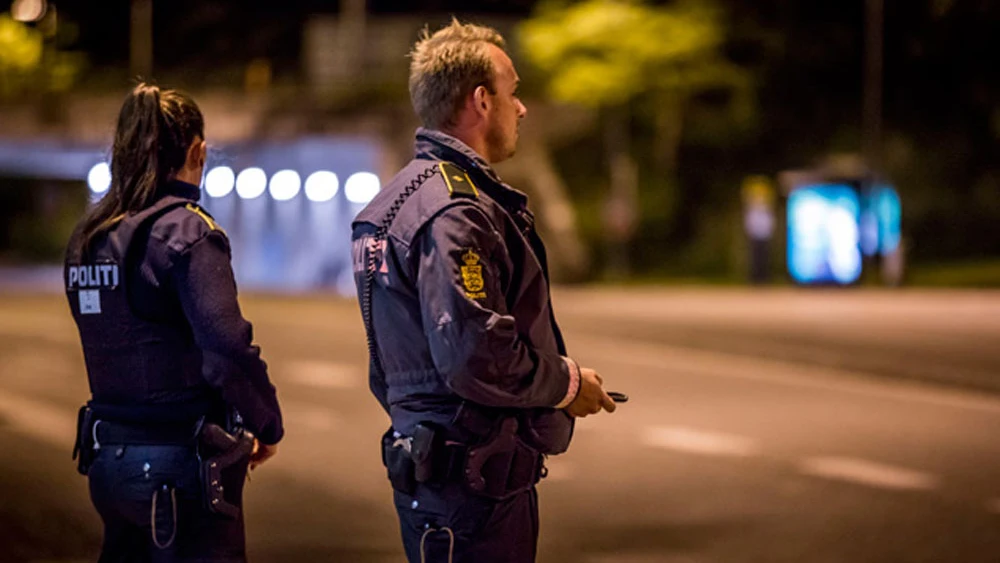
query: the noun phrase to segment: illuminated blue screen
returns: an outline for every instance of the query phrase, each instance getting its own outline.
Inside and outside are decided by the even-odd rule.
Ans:
[[[879,242],[878,247],[880,254],[886,255],[895,251],[899,245],[901,237],[901,206],[899,196],[891,186],[885,185],[877,185],[871,197],[872,206],[878,219],[879,229]]]
[[[787,213],[788,240],[787,245],[787,260],[789,272],[795,281],[802,284],[821,284],[832,283],[846,285],[857,281],[862,272],[860,220],[861,207],[857,191],[848,184],[816,184],[803,186],[792,192],[788,198]]]

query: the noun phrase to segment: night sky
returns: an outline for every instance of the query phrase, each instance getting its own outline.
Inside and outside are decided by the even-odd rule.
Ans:
[[[170,67],[200,58],[216,59],[221,61],[265,56],[278,61],[295,62],[300,50],[302,24],[310,14],[336,14],[339,2],[316,0],[247,1],[221,0],[154,0],[155,64]],[[73,48],[87,52],[94,65],[126,64],[128,55],[130,1],[126,0],[63,0],[54,2],[63,16],[79,25],[80,35]],[[427,13],[469,13],[472,5],[476,13],[528,15],[536,0],[480,0],[473,2],[458,0],[367,0],[368,12],[374,14]],[[5,0],[0,3],[0,11],[6,11],[12,2]]]

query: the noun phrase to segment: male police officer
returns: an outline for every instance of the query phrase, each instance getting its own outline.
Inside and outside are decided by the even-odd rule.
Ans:
[[[573,431],[573,418],[615,409],[599,375],[566,357],[565,347],[551,307],[545,249],[536,232],[525,195],[504,184],[490,166],[515,154],[519,120],[527,113],[517,96],[518,78],[501,36],[493,29],[454,22],[430,36],[427,32],[413,49],[409,83],[412,102],[425,127],[416,132],[416,156],[357,217],[353,225],[354,270],[371,352],[370,388],[393,421],[383,440],[383,455],[393,487],[406,554],[410,561],[527,562],[535,560],[538,526],[536,483],[545,473],[543,456],[566,451]]]

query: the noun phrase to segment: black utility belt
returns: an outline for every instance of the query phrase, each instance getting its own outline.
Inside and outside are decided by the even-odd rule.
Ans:
[[[79,410],[76,441],[72,456],[78,462],[77,469],[82,475],[87,475],[97,453],[104,447],[118,445],[189,446],[196,449],[200,462],[200,476],[206,508],[211,512],[235,519],[239,517],[242,500],[242,492],[255,440],[253,434],[243,429],[230,433],[216,423],[202,421],[187,423],[139,424],[105,420],[95,417],[90,407],[84,406]]]
[[[394,488],[407,494],[412,494],[417,484],[437,484],[460,483],[473,494],[499,500],[511,497],[532,488],[545,474],[544,457],[535,449],[527,445],[517,434],[517,418],[504,418],[488,439],[477,445],[456,444],[444,441],[444,430],[430,423],[421,423],[416,426],[413,437],[398,436],[391,428],[382,438],[383,463],[387,468],[389,478]]]
[[[195,446],[197,442],[197,431],[199,427],[196,423],[186,424],[164,424],[144,425],[126,424],[104,420],[97,420],[92,431],[97,443],[101,445],[119,444],[124,445],[162,445]]]

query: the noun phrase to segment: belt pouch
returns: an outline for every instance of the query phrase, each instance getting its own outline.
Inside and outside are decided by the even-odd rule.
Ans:
[[[417,423],[414,432],[410,454],[415,466],[414,471],[415,480],[419,483],[427,483],[435,477],[435,453],[439,434],[431,423]]]
[[[79,408],[76,432],[76,439],[73,450],[73,459],[77,461],[77,471],[82,475],[87,475],[94,458],[94,443],[93,434],[94,414],[92,410],[89,406],[85,405]]]

